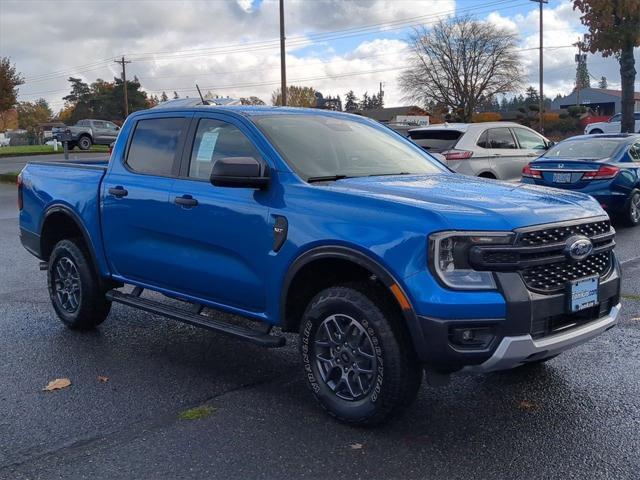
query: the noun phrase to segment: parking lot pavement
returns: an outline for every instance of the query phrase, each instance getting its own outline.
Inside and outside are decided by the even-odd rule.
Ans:
[[[304,384],[293,335],[285,349],[266,350],[115,304],[109,319],[94,333],[69,332],[56,319],[47,299],[45,276],[34,259],[18,244],[14,188],[0,184],[0,413],[0,479],[107,479],[218,478],[225,479],[284,478],[425,479],[501,478],[518,479],[543,478],[640,479],[640,260],[633,260],[634,244],[640,243],[640,230],[619,230],[618,249],[625,262],[624,305],[620,325],[600,337],[553,360],[545,366],[484,375],[457,374],[446,388],[423,385],[418,399],[402,418],[381,428],[365,430],[347,427],[332,421],[315,406]],[[51,379],[69,377],[71,387],[54,393],[41,390]],[[181,419],[181,413],[200,406],[201,419]]]
[[[0,156],[0,173],[18,172],[29,162],[34,161],[55,162],[64,161],[64,154],[47,154],[45,155],[21,156],[14,157]],[[69,161],[87,162],[108,160],[108,154],[103,152],[93,152],[81,153],[78,151],[72,151],[69,155]]]

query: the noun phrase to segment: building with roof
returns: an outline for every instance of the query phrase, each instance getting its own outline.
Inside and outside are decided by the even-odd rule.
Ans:
[[[610,116],[621,112],[621,91],[617,90],[592,88],[587,88],[579,91],[574,91],[570,94],[564,97],[560,97],[554,100],[551,105],[552,110],[566,109],[568,107],[580,104],[589,107],[600,115],[605,116]],[[635,106],[634,111],[640,111],[640,92],[635,92]]]

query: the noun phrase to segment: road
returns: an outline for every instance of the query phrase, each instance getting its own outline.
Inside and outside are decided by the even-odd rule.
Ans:
[[[43,155],[24,156],[12,157],[0,156],[0,173],[18,172],[25,166],[27,162],[36,161],[53,162],[60,161],[64,161],[64,154],[47,154]],[[70,161],[89,162],[93,161],[108,160],[108,154],[103,152],[92,153],[88,152],[79,153],[79,151],[75,150],[70,152],[69,157]]]
[[[304,384],[293,335],[284,349],[266,350],[115,304],[110,317],[95,333],[67,331],[55,317],[46,294],[46,278],[34,259],[18,243],[14,187],[0,184],[0,393],[0,479],[285,479],[324,478],[379,479],[505,479],[638,479],[640,474],[640,230],[620,229],[618,251],[624,263],[624,307],[620,325],[604,335],[553,360],[544,366],[484,375],[457,374],[447,387],[434,388],[424,385],[416,402],[402,418],[381,428],[367,430],[351,428],[332,421],[315,406]],[[73,385],[59,392],[41,391],[51,379],[69,377]],[[209,407],[202,419],[180,419],[180,413],[199,406]]]

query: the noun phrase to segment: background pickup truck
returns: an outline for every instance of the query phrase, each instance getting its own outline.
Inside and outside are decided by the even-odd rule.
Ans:
[[[114,142],[120,129],[117,125],[109,121],[89,119],[84,119],[77,122],[75,126],[65,127],[53,127],[51,136],[59,141],[63,141],[62,134],[69,132],[71,136],[71,140],[68,145],[71,150],[77,146],[82,150],[89,150],[93,144],[102,145],[109,145]]]
[[[367,118],[328,111],[284,108],[199,106],[187,108],[156,108],[129,116],[106,165],[30,163],[19,176],[20,234],[23,245],[42,261],[54,310],[67,327],[89,329],[105,321],[113,301],[268,347],[283,346],[286,337],[271,333],[272,327],[300,334],[300,353],[305,379],[315,399],[334,417],[355,425],[377,424],[399,412],[415,398],[424,374],[432,385],[461,370],[485,372],[545,361],[606,331],[616,323],[619,310],[620,268],[614,253],[614,231],[602,207],[588,195],[527,185],[505,183],[455,174],[407,139]],[[203,308],[222,310],[246,318],[240,324],[203,314]],[[146,289],[189,304],[171,301]]]

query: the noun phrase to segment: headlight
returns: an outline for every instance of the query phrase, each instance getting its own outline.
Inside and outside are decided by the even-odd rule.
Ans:
[[[431,270],[437,275],[441,282],[452,289],[471,290],[489,290],[496,289],[494,277],[492,272],[474,270],[469,263],[469,250],[476,245],[509,244],[513,241],[513,234],[508,232],[457,232],[453,231],[433,234],[429,237]]]

